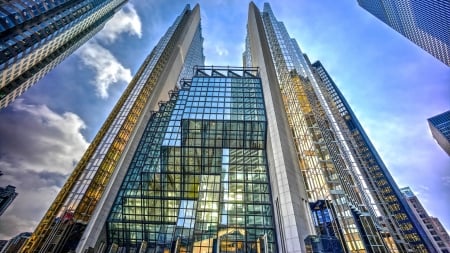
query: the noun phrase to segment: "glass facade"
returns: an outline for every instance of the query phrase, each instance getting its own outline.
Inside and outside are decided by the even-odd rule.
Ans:
[[[368,195],[359,182],[356,174],[353,170],[355,166],[351,152],[343,139],[344,135],[332,115],[330,106],[324,102],[324,95],[317,89],[318,85],[311,68],[294,40],[290,38],[282,22],[277,21],[269,5],[265,3],[264,10],[261,14],[264,27],[273,61],[279,83],[284,105],[295,143],[298,155],[300,167],[305,185],[312,215],[315,236],[307,237],[306,247],[311,250],[326,247],[325,244],[337,245],[331,252],[361,252],[366,251],[383,252],[387,250],[376,227],[377,226],[373,208],[370,204]],[[316,240],[320,241],[319,246],[312,244]],[[339,240],[341,243],[332,243]]]
[[[76,248],[86,226],[91,218],[117,167],[120,159],[125,149],[138,125],[138,120],[146,114],[147,104],[152,103],[156,104],[160,99],[158,94],[153,94],[159,81],[165,69],[171,67],[170,59],[177,45],[186,39],[179,36],[192,19],[193,11],[187,6],[161,39],[144,62],[138,72],[125,91],[97,135],[61,190],[29,240],[22,250],[24,252],[58,252]],[[198,23],[191,39],[185,61],[191,65],[203,65],[204,58],[202,50],[202,41],[200,25]],[[174,74],[178,79],[182,70],[174,70]],[[152,93],[156,98],[150,98]]]
[[[356,158],[356,161],[358,165],[361,179],[366,187],[371,193],[371,201],[375,206],[381,232],[386,243],[392,252],[406,252],[411,249],[415,252],[433,252],[434,249],[419,221],[414,215],[413,212],[404,199],[397,185],[379,156],[350,107],[337,87],[320,62],[317,62],[312,65],[314,71],[320,79],[319,86],[323,92],[327,95],[329,103],[335,105],[339,116],[341,127],[348,132]],[[406,243],[398,239],[403,237]],[[393,239],[396,245],[391,244]]]
[[[295,144],[299,164],[307,194],[313,227],[313,233],[306,238],[305,243],[308,252],[386,252],[433,252],[433,249],[403,198],[398,188],[342,95],[319,61],[311,65],[307,56],[303,54],[295,40],[290,37],[282,22],[276,20],[269,4],[265,4],[261,16],[264,32],[260,32],[262,40],[266,40],[271,56],[270,61],[265,63],[273,66],[289,124]],[[248,67],[254,64],[253,60],[256,56],[250,42],[253,38],[248,35],[244,62]]]
[[[274,223],[272,213],[272,204],[265,149],[266,145],[266,118],[261,83],[257,70],[252,68],[229,68],[225,69],[197,68],[193,80],[183,80],[179,90],[172,92],[169,102],[161,104],[159,111],[154,113],[148,123],[119,192],[107,222],[108,243],[114,251],[138,249],[143,247],[152,252],[276,252]]]
[[[281,22],[276,19],[269,5],[265,4],[262,12],[251,2],[243,68],[197,67],[204,66],[199,5],[192,10],[187,6],[147,58],[24,248],[21,252],[63,252],[75,249],[79,252],[250,252],[254,253],[279,252],[433,252],[399,190],[343,96],[320,62],[311,63]]]
[[[393,1],[385,0],[358,0],[359,5],[404,36],[435,57],[450,67],[450,33],[448,32],[450,25],[450,1],[428,1],[406,0]]]
[[[434,138],[444,151],[450,156],[450,109],[449,111],[439,114],[428,119],[428,124],[430,128],[432,134]]]
[[[9,185],[5,187],[6,188],[0,187],[0,216],[3,214],[17,196],[18,194],[15,190],[16,187],[11,185]]]
[[[126,0],[85,0],[81,1],[61,0],[17,0],[13,1],[1,1],[0,6],[0,31],[2,35],[0,39],[0,108],[5,107],[35,83],[100,30],[121,6],[127,2]]]

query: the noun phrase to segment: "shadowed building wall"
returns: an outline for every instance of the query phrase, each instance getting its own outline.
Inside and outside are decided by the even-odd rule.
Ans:
[[[51,1],[45,0],[17,0],[15,1],[3,1],[0,5],[0,108],[5,107],[39,80],[104,27],[105,24],[128,0],[55,0]]]
[[[198,6],[191,10],[187,5],[180,15],[148,56],[106,120],[98,133],[43,218],[31,237],[21,250],[25,252],[57,252],[74,250],[80,242],[86,239],[82,235],[86,229],[90,231],[96,227],[86,227],[90,220],[101,221],[101,217],[105,214],[104,209],[108,208],[107,197],[114,194],[123,179],[124,173],[121,169],[121,165],[128,163],[130,158],[126,155],[129,150],[134,150],[137,143],[132,141],[135,135],[140,136],[146,125],[140,122],[146,122],[150,116],[150,112],[158,108],[158,103],[169,98],[169,91],[176,88],[176,83],[180,78],[180,73],[186,73],[185,68],[191,69],[195,65],[202,65],[204,61],[202,50],[202,39],[199,26],[200,16]]]

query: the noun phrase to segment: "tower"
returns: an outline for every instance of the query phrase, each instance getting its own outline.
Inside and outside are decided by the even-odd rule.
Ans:
[[[450,1],[440,1],[436,0],[428,1],[403,0],[397,1],[375,0],[357,0],[360,6],[426,51],[445,64],[450,66],[450,33],[447,31],[450,26],[450,15],[449,11],[450,5]]]
[[[75,249],[88,223],[92,220],[100,221],[104,212],[95,212],[98,206],[105,208],[107,204],[101,197],[108,196],[110,191],[117,190],[123,180],[124,172],[117,169],[124,163],[128,163],[130,158],[126,153],[132,153],[136,146],[136,142],[129,142],[136,136],[140,136],[144,130],[145,126],[142,122],[146,122],[150,116],[150,112],[157,109],[159,102],[169,98],[169,91],[175,88],[177,81],[187,73],[191,73],[193,66],[198,65],[203,65],[202,40],[200,26],[200,18],[198,5],[192,10],[187,6],[158,43],[144,62],[124,92],[94,139],[68,179],[30,238],[21,250],[23,252],[62,252]],[[107,184],[113,182],[112,186]]]
[[[17,252],[19,251],[21,247],[31,235],[31,233],[29,232],[23,232],[7,241],[7,242],[1,250],[0,248],[0,253],[12,253]]]
[[[449,111],[436,115],[428,119],[428,124],[433,137],[436,141],[446,153],[450,156],[450,109]]]
[[[101,1],[87,0],[78,1],[60,0],[51,1],[43,0],[28,1],[22,0],[16,1],[4,1],[0,6],[0,108],[5,107],[39,80],[94,35],[101,30],[107,21],[128,1],[125,0]]]
[[[438,251],[443,253],[450,252],[450,237],[446,230],[439,220],[438,218],[430,216],[418,198],[411,189],[410,187],[405,187],[400,189],[406,199],[408,204],[414,212],[414,214],[420,222],[421,225],[426,232],[429,239],[433,244]]]
[[[34,252],[76,248],[77,252],[327,252],[434,252],[395,183],[342,95],[320,62],[311,63],[288,33],[282,22],[277,21],[268,3],[261,12],[253,3],[249,5],[246,46],[243,58],[245,67],[204,67],[203,60],[199,7],[185,9],[146,60],[30,240],[22,250]]]
[[[5,187],[6,188],[0,187],[0,217],[9,206],[11,204],[18,194],[15,190],[16,187],[12,186],[13,185],[9,185]]]
[[[286,138],[294,141],[294,147],[290,149],[297,153],[293,158],[298,164],[302,180],[294,179],[290,166],[280,167],[280,171],[271,177],[281,178],[283,171],[289,172],[288,185],[299,185],[305,187],[306,197],[292,193],[289,197],[293,201],[285,206],[274,207],[278,230],[282,231],[284,226],[292,226],[293,222],[285,218],[290,206],[299,206],[301,201],[307,204],[312,216],[312,232],[309,236],[306,230],[298,230],[298,240],[305,241],[305,247],[315,250],[330,250],[330,252],[347,252],[362,250],[377,252],[409,252],[436,252],[424,231],[403,198],[399,189],[343,96],[320,62],[311,64],[307,56],[303,54],[295,40],[291,38],[282,22],[276,20],[269,4],[265,4],[262,12],[252,2],[250,6],[244,62],[248,66],[260,66],[268,113],[269,133],[271,132],[271,121],[279,124],[281,115],[285,113],[290,128]],[[286,182],[271,181],[274,200],[282,199],[287,193],[277,195],[277,189],[286,189]],[[270,99],[279,111],[272,116],[270,112]],[[277,169],[276,159],[272,165],[269,158],[269,167]],[[285,246],[281,244],[285,251],[289,251],[289,245]],[[300,216],[305,215],[297,211],[295,215]],[[278,236],[279,244],[284,235]]]

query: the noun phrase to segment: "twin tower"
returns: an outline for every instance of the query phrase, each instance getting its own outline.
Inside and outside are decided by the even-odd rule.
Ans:
[[[193,253],[246,252],[250,253],[301,252],[435,252],[398,188],[345,99],[320,62],[311,63],[281,22],[277,21],[268,3],[261,12],[253,3],[249,4],[246,45],[243,55],[243,67],[204,67],[199,6],[185,8],[146,59],[34,232],[21,251],[26,252],[61,252],[162,253],[189,252]]]

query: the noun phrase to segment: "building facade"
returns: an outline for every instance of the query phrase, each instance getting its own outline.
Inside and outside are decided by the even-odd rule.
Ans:
[[[161,105],[159,110],[153,114],[140,141],[106,223],[107,239],[108,248],[120,250],[144,249],[151,252],[253,252],[276,252],[275,232],[266,153],[266,120],[261,83],[257,68],[216,68],[198,67],[191,80],[184,80],[179,90],[172,93],[169,101]]]
[[[27,240],[31,235],[31,233],[29,232],[23,232],[9,240],[7,242],[0,251],[0,253],[15,253],[19,251],[22,246]]]
[[[94,35],[101,30],[107,21],[125,4],[128,0],[102,0],[98,1],[90,0],[77,1],[65,0],[50,1],[46,0],[19,0],[15,1],[3,1],[0,5],[0,108],[5,107],[39,80]]]
[[[367,251],[372,252],[436,252],[412,211],[404,200],[398,187],[368,138],[345,99],[320,62],[311,64],[307,56],[303,54],[295,40],[291,38],[282,22],[277,21],[269,5],[265,4],[262,12],[250,3],[247,43],[244,61],[247,66],[260,66],[263,87],[271,91],[272,97],[266,96],[266,108],[270,109],[267,101],[272,100],[276,106],[284,109],[289,127],[290,138],[294,140],[295,159],[298,163],[307,197],[290,195],[307,203],[313,216],[313,233],[304,247],[316,249],[334,248],[333,241],[338,240],[343,252]],[[284,226],[292,226],[292,220],[287,221],[282,207],[276,220],[280,230]],[[272,182],[273,198],[277,199],[277,189],[284,189],[286,182]],[[280,122],[278,112],[272,116],[268,111],[269,133],[271,132],[271,122]],[[298,240],[303,241],[307,236],[306,230],[298,230]],[[280,173],[275,173],[271,178],[280,178]],[[294,181],[290,172],[287,180]],[[322,246],[315,243],[321,240]],[[274,214],[278,215],[278,206]],[[278,92],[280,97],[275,97]]]
[[[34,233],[21,252],[56,252],[72,250],[87,252],[306,252],[437,252],[378,155],[345,99],[320,62],[311,63],[288,33],[282,22],[277,21],[268,3],[261,12],[253,2],[249,5],[246,46],[243,58],[245,67],[204,67],[199,6],[185,8],[145,61]]]
[[[0,187],[0,216],[3,214],[13,201],[16,197],[19,194],[15,191],[16,187],[9,185],[8,186],[4,188],[2,187]]]
[[[94,218],[99,222],[105,213],[98,211],[107,206],[101,196],[109,196],[109,191],[117,190],[124,176],[124,172],[117,169],[130,158],[125,155],[136,148],[136,143],[128,141],[133,137],[141,135],[144,130],[146,122],[150,116],[151,111],[157,110],[159,102],[169,99],[169,91],[175,88],[181,73],[191,72],[194,65],[203,65],[202,40],[200,26],[199,6],[191,10],[188,5],[161,39],[144,62],[131,82],[128,86],[76,167],[37,227],[33,234],[21,250],[23,252],[63,252],[75,249],[79,242],[84,231],[97,228],[95,226],[86,228],[86,225]],[[109,186],[109,182],[117,182]],[[99,205],[101,209],[96,210]]]
[[[8,240],[0,240],[0,253],[4,247],[8,242]]]
[[[433,137],[436,141],[446,153],[450,156],[450,109],[449,111],[439,114],[428,119],[428,124]]]
[[[435,0],[429,1],[403,0],[396,1],[382,0],[357,0],[360,6],[385,23],[448,66],[450,66],[450,34],[448,30],[450,26],[450,1],[439,1]]]
[[[428,236],[439,253],[450,253],[450,237],[446,230],[439,220],[438,218],[430,216],[412,190],[408,186],[400,189],[401,190],[409,205],[413,210],[415,215],[420,222],[422,226],[427,233],[427,237]]]

